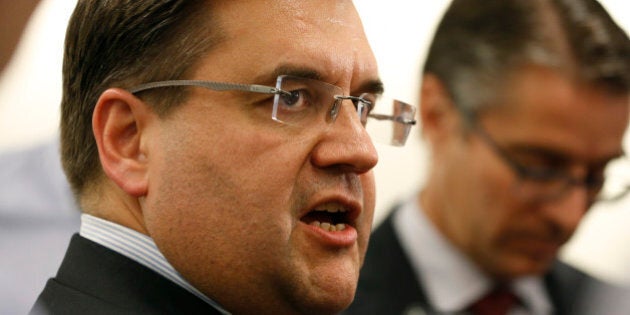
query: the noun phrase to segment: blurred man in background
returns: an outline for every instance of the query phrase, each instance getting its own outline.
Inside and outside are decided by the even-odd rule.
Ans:
[[[424,313],[519,314],[574,314],[582,307],[577,304],[591,288],[606,285],[557,260],[558,250],[571,236],[587,211],[594,203],[615,200],[627,193],[628,187],[624,181],[607,181],[610,168],[627,162],[622,147],[622,138],[628,124],[630,73],[630,41],[596,0],[508,0],[502,1],[454,0],[445,14],[437,30],[425,64],[421,93],[421,114],[422,132],[431,150],[430,174],[425,185],[416,196],[398,207],[373,234],[354,303],[348,314],[420,314]]]

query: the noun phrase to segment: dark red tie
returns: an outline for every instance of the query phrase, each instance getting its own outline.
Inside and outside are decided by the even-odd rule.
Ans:
[[[515,304],[519,301],[515,294],[505,287],[498,287],[471,305],[468,309],[471,314],[478,315],[506,315]]]

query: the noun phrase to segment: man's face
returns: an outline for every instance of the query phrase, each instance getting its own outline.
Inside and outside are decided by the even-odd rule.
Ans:
[[[475,130],[463,134],[460,122],[441,145],[432,144],[437,150],[434,155],[436,171],[441,176],[426,190],[438,191],[430,201],[430,215],[448,238],[486,272],[497,278],[513,278],[517,276],[544,273],[556,257],[559,247],[566,242],[575,230],[590,204],[584,186],[574,186],[558,198],[545,201],[530,201],[518,192],[519,176]],[[628,97],[612,96],[600,89],[572,82],[550,69],[531,66],[519,71],[509,79],[497,101],[498,106],[481,114],[476,124],[513,160],[530,167],[560,170],[576,178],[583,179],[588,172],[600,169],[605,162],[621,153],[622,137],[628,122]]]
[[[142,202],[147,230],[171,264],[190,282],[204,293],[235,313],[321,313],[338,313],[352,301],[371,226],[374,204],[374,182],[371,170],[377,162],[377,154],[350,101],[344,101],[336,122],[327,125],[322,114],[320,128],[308,129],[276,122],[270,118],[274,95],[243,92],[219,92],[191,87],[189,99],[161,121],[151,142],[152,149],[148,194]],[[278,73],[314,77],[342,88],[347,95],[359,95],[378,81],[376,64],[355,9],[350,1],[221,1],[214,4],[212,17],[225,35],[222,41],[202,59],[189,79],[255,84],[274,86]],[[344,230],[332,232],[314,225],[314,221],[346,224]]]

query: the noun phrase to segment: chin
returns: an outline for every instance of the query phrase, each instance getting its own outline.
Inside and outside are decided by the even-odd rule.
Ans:
[[[341,279],[337,277],[327,277],[323,283],[321,281],[319,285],[313,285],[308,295],[298,299],[302,305],[300,314],[338,314],[347,308],[353,301],[356,289],[357,279],[353,281],[346,279]]]
[[[538,259],[530,257],[521,257],[523,256],[513,258],[503,264],[504,268],[500,268],[504,271],[499,275],[502,278],[513,279],[528,276],[539,276],[543,275],[548,272],[553,260],[546,260]]]
[[[300,314],[337,314],[346,309],[353,301],[358,282],[360,266],[360,258],[353,246],[353,249],[346,249],[338,251],[332,255],[320,255],[314,258],[309,256],[309,264],[300,268],[299,278],[289,281],[290,285],[283,288],[284,295]]]
[[[338,314],[347,308],[351,303],[354,297],[354,293],[347,299],[342,299],[338,296],[331,299],[327,301],[320,301],[305,306],[300,314],[314,314],[312,315]]]
[[[326,288],[321,288],[328,291],[316,301],[318,301],[317,305],[313,305],[313,310],[312,314],[337,314],[346,309],[353,301],[356,289],[356,280],[353,284],[349,284],[345,286],[341,287],[338,286]]]

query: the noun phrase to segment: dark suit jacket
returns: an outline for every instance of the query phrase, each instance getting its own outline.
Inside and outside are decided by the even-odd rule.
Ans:
[[[361,272],[358,288],[354,302],[344,314],[351,315],[368,315],[373,314],[384,315],[407,314],[439,314],[436,310],[430,305],[422,285],[417,282],[417,276],[400,244],[393,226],[392,213],[374,232],[371,237],[364,265]],[[581,295],[591,283],[597,281],[583,273],[565,264],[557,262],[545,277],[546,288],[557,314],[576,314]]]
[[[36,302],[30,314],[220,314],[216,309],[183,288],[131,259],[75,234],[72,239],[64,259],[55,278],[50,279]]]

